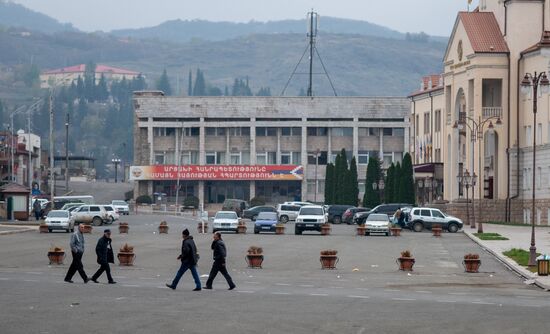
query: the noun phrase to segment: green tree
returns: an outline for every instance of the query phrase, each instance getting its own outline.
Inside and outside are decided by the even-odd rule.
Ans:
[[[261,87],[257,93],[256,92],[256,96],[271,96],[271,92],[270,87]]]
[[[363,199],[363,206],[366,207],[373,208],[380,204],[380,195],[379,190],[373,189],[372,184],[374,183],[378,184],[381,176],[381,171],[380,162],[377,157],[370,157],[368,162],[366,175],[365,192]]]
[[[192,96],[193,94],[193,83],[192,74],[192,70],[189,70],[188,79],[188,96]]]
[[[416,198],[415,194],[414,181],[412,161],[410,154],[406,153],[403,159],[401,174],[400,191],[400,200],[402,203],[415,204],[415,200]]]
[[[4,117],[4,106],[2,102],[2,100],[0,100],[0,124],[2,124]]]
[[[168,96],[172,95],[172,91],[166,69],[164,69],[162,74],[158,81],[157,82],[157,89],[164,92],[164,94]]]
[[[397,203],[402,203],[400,196],[401,173],[401,165],[398,161],[395,165],[395,168],[393,172],[393,188],[394,186],[393,193],[393,201]]]
[[[395,180],[394,178],[395,166],[393,162],[387,170],[385,182],[384,198],[384,202],[387,203],[391,203],[395,202],[394,196]]]
[[[36,64],[32,64],[24,69],[23,78],[24,83],[27,87],[31,87],[35,84],[39,82],[39,79],[40,71],[37,65]]]
[[[102,73],[96,90],[96,96],[97,100],[101,101],[105,101],[108,99],[109,95],[106,79]]]
[[[348,200],[346,204],[357,206],[358,204],[359,197],[358,176],[357,165],[355,156],[351,161],[348,176],[348,185],[349,189],[347,190],[348,194]]]
[[[345,204],[346,200],[346,177],[348,170],[346,152],[343,148],[337,156],[335,160],[335,191],[334,204]]]
[[[96,91],[95,76],[95,72],[96,66],[94,62],[90,61],[86,64],[85,68],[84,79],[84,96],[88,101],[92,102],[96,100]]]
[[[196,72],[195,83],[193,89],[193,96],[206,96],[207,94],[206,88],[206,84],[203,72],[199,69],[198,68]]]
[[[329,205],[334,204],[334,171],[335,167],[332,163],[328,163],[326,167],[325,184],[324,195],[325,199],[324,204]]]

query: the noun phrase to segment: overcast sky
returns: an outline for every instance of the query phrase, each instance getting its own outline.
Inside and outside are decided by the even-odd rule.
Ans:
[[[457,12],[467,10],[467,0],[194,0],[74,0],[11,0],[46,14],[64,23],[69,22],[81,30],[88,31],[143,27],[157,25],[167,20],[176,19],[202,19],[214,21],[225,21],[246,22],[251,20],[264,21],[286,19],[302,19],[312,7],[322,16],[328,16],[363,20],[378,24],[403,32],[425,32],[432,35],[446,36],[450,34]],[[472,8],[479,1],[473,0]]]

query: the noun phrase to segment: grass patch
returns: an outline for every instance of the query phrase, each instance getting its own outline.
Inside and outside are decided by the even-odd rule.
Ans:
[[[521,249],[513,248],[513,249],[503,252],[502,254],[512,259],[517,263],[522,266],[525,267],[532,272],[537,272],[537,267],[531,268],[528,267],[529,257],[530,252],[523,249]],[[540,253],[536,253],[537,257],[541,254]]]
[[[509,240],[508,238],[504,237],[497,233],[474,233],[474,235],[478,238],[482,240]]]

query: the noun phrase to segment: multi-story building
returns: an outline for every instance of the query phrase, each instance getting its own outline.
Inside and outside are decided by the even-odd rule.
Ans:
[[[2,181],[10,181],[24,185],[31,186],[33,181],[40,184],[41,154],[41,142],[40,137],[34,134],[25,133],[23,130],[19,130],[16,135],[9,132],[0,132],[0,175]],[[29,183],[29,176],[31,181]]]
[[[59,86],[70,86],[74,81],[75,85],[79,77],[83,79],[86,71],[86,63],[72,66],[45,71],[40,74],[40,82],[41,88],[51,88]],[[102,75],[108,82],[113,81],[118,81],[126,78],[126,80],[131,80],[137,77],[141,73],[125,69],[113,67],[106,65],[98,64],[95,69],[95,79],[97,85]]]
[[[550,213],[550,118],[548,94],[542,94],[539,89],[538,108],[537,124],[533,125],[533,96],[521,94],[520,84],[526,73],[541,73],[549,70],[550,38],[550,1],[538,0],[480,0],[479,7],[473,12],[459,12],[444,57],[444,72],[437,85],[426,87],[410,95],[413,128],[410,148],[416,164],[436,162],[444,162],[444,199],[453,202],[464,197],[465,187],[457,177],[467,172],[478,175],[478,184],[473,190],[474,199],[481,202],[483,220],[497,220],[530,221],[533,134],[536,126],[537,138],[536,148],[538,161],[534,171],[538,180],[536,187],[537,223],[547,224]]]
[[[130,166],[130,178],[136,181],[134,195],[165,193],[170,197],[174,197],[178,177],[180,181],[180,196],[193,195],[198,197],[202,203],[219,203],[228,198],[248,199],[262,195],[269,203],[298,199],[322,202],[324,198],[325,167],[343,149],[347,150],[348,160],[353,156],[357,158],[360,187],[364,192],[366,168],[369,156],[378,155],[386,167],[393,162],[400,161],[409,144],[409,106],[407,98],[345,97],[166,97],[160,92],[136,92],[134,96],[135,117],[134,134],[134,166]],[[179,159],[180,175],[176,172]]]

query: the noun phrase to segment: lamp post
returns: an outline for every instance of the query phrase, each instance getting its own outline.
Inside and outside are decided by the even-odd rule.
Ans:
[[[117,183],[117,176],[118,164],[120,164],[121,160],[117,158],[114,158],[111,160],[115,167],[115,183]]]
[[[457,180],[460,184],[466,188],[466,201],[467,221],[467,225],[470,225],[471,228],[475,228],[475,223],[474,219],[470,220],[469,205],[469,189],[471,186],[472,190],[472,198],[474,197],[473,195],[475,186],[477,182],[477,176],[475,172],[471,175],[469,171],[465,170],[464,174],[460,175],[461,174],[457,175]]]
[[[483,233],[482,214],[481,206],[482,196],[482,183],[481,176],[482,178],[481,169],[481,152],[483,136],[486,128],[490,131],[494,131],[494,126],[492,121],[496,119],[496,125],[501,125],[502,123],[500,116],[490,116],[483,119],[481,115],[479,116],[477,120],[471,117],[467,116],[466,112],[460,112],[459,116],[459,120],[454,122],[453,129],[462,129],[466,125],[470,130],[472,143],[478,142],[478,151],[480,156],[478,158],[478,168],[480,180],[478,183],[478,194],[479,198],[478,209],[478,233]],[[474,187],[472,187],[472,199],[475,200],[475,194]],[[475,229],[475,214],[471,227]],[[473,167],[474,153],[472,148],[472,165]],[[475,203],[473,203],[473,210],[475,213]]]
[[[430,203],[432,199],[430,199],[430,194],[433,199],[433,193],[432,178],[430,177],[426,177],[424,181],[425,190],[427,193],[427,202]]]
[[[545,72],[538,73],[534,71],[534,74],[526,73],[521,83],[521,92],[526,95],[532,93],[533,99],[533,150],[532,173],[532,199],[531,240],[528,266],[532,267],[536,266],[536,256],[535,233],[535,213],[536,207],[535,202],[536,198],[535,189],[535,182],[536,142],[536,133],[537,125],[536,120],[538,96],[538,89],[540,86],[542,94],[547,94],[550,87],[550,83]]]
[[[68,110],[66,114],[65,131],[65,136],[66,134],[65,143],[65,192],[68,193],[69,191],[69,147],[68,149],[69,141],[69,118],[70,116]]]
[[[320,149],[317,149],[315,152],[315,189],[314,200],[315,204],[317,202],[318,184],[318,173],[317,175],[318,167],[318,161],[320,154]]]

